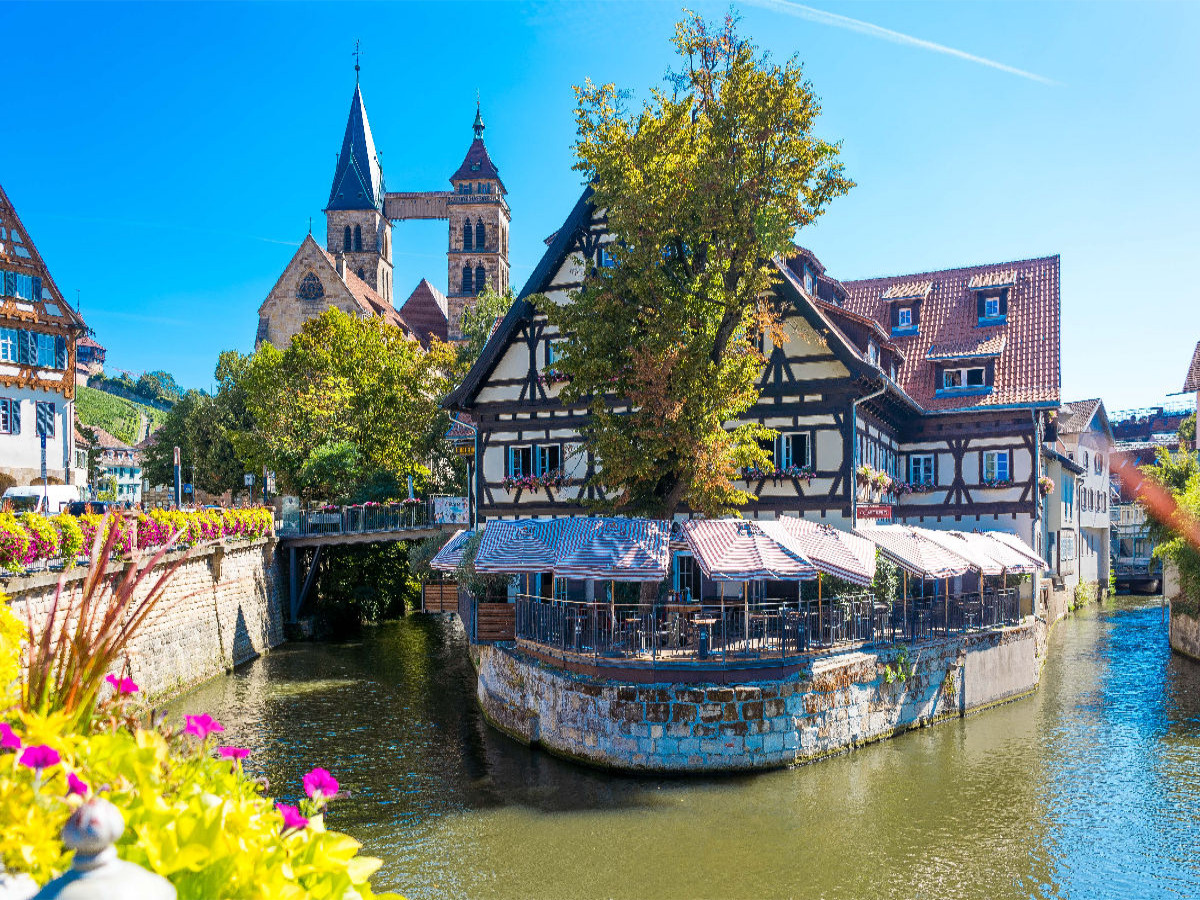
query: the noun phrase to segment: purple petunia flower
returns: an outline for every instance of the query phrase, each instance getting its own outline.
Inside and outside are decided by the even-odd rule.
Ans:
[[[114,691],[117,695],[128,694],[132,694],[139,691],[139,687],[132,679],[123,677],[119,678],[109,673],[105,680],[113,687]]]
[[[82,797],[86,796],[89,790],[89,785],[73,773],[69,773],[67,777],[68,787],[68,795],[78,795]]]
[[[20,749],[22,743],[20,739],[13,731],[10,725],[6,723],[0,723],[0,749]]]
[[[338,795],[339,783],[326,769],[317,767],[303,777],[303,786],[307,795],[314,800],[321,798],[328,800],[333,799]]]
[[[296,806],[281,803],[277,803],[276,807],[283,817],[284,830],[295,829],[299,830],[305,828],[309,822],[308,818],[304,817]]]
[[[225,759],[241,760],[246,758],[252,752],[247,748],[243,748],[228,746],[219,746],[217,752],[219,757]]]
[[[223,732],[225,728],[208,714],[185,716],[185,733],[193,735],[202,740],[206,739],[210,734]]]
[[[20,764],[40,771],[58,764],[61,757],[57,751],[46,745],[39,745],[26,748],[19,759]]]

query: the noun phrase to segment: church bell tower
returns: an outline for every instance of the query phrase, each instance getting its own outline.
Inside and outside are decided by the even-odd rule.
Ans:
[[[483,135],[485,127],[478,105],[473,127],[474,137],[464,161],[450,179],[453,189],[448,201],[449,233],[448,264],[448,332],[451,340],[460,339],[462,313],[487,286],[503,294],[509,287],[508,251],[510,211],[505,198],[506,190],[484,144]]]

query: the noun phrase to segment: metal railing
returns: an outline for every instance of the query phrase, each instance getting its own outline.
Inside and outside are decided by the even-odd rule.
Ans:
[[[749,610],[739,605],[698,604],[645,608],[635,604],[588,603],[521,595],[515,599],[515,638],[564,656],[589,657],[598,664],[629,660],[693,663],[708,665],[761,660],[780,660],[841,647],[910,642],[1007,626],[1019,623],[1019,602],[1015,589],[991,593],[908,599],[891,604],[879,603],[869,594],[796,602],[757,603]]]
[[[429,502],[421,500],[415,503],[371,504],[337,507],[326,507],[301,511],[297,514],[285,515],[279,529],[279,534],[284,537],[391,532],[432,527],[433,523]]]

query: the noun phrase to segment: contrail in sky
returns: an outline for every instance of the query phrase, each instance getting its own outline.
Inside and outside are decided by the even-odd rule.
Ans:
[[[752,5],[775,11],[786,15],[856,32],[868,36],[898,44],[915,47],[965,60],[1047,85],[1058,85],[1057,81],[1003,63],[846,16],[821,10],[786,0],[747,0]]]

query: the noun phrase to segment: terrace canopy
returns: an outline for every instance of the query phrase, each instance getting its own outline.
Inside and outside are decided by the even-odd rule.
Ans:
[[[1027,544],[1017,536],[1008,533],[996,531],[982,533],[996,546],[996,552],[1004,556],[1008,570],[1015,574],[1028,574],[1048,568],[1045,561]]]
[[[461,529],[452,534],[450,538],[430,561],[429,566],[435,570],[445,572],[455,571],[462,562],[463,554],[466,544],[475,533],[471,530]]]
[[[858,534],[877,545],[883,554],[912,575],[923,579],[940,580],[958,576],[975,567],[969,559],[944,547],[928,537],[927,530],[900,525],[862,527],[856,529]]]
[[[996,558],[995,541],[969,541],[966,533],[955,531],[939,531],[931,529],[914,529],[924,537],[951,552],[966,559],[984,576],[995,576],[1003,574],[1006,568],[1002,562]]]
[[[475,571],[488,574],[532,574],[552,571],[556,562],[564,527],[568,519],[527,519],[523,520],[494,520],[487,522],[474,562]]]
[[[791,537],[775,521],[717,520],[694,520],[683,523],[682,529],[684,537],[705,576],[715,581],[810,580],[817,577],[817,568],[802,552]]]
[[[790,516],[781,516],[773,525],[780,529],[792,539],[792,546],[799,550],[821,573],[845,580],[857,585],[868,586],[872,584],[876,571],[876,549],[872,542],[860,536],[828,525]]]
[[[670,530],[668,523],[656,520],[630,518],[573,518],[566,521],[553,569],[556,577],[569,579],[635,582],[659,581],[667,578],[670,562],[669,544]]]

